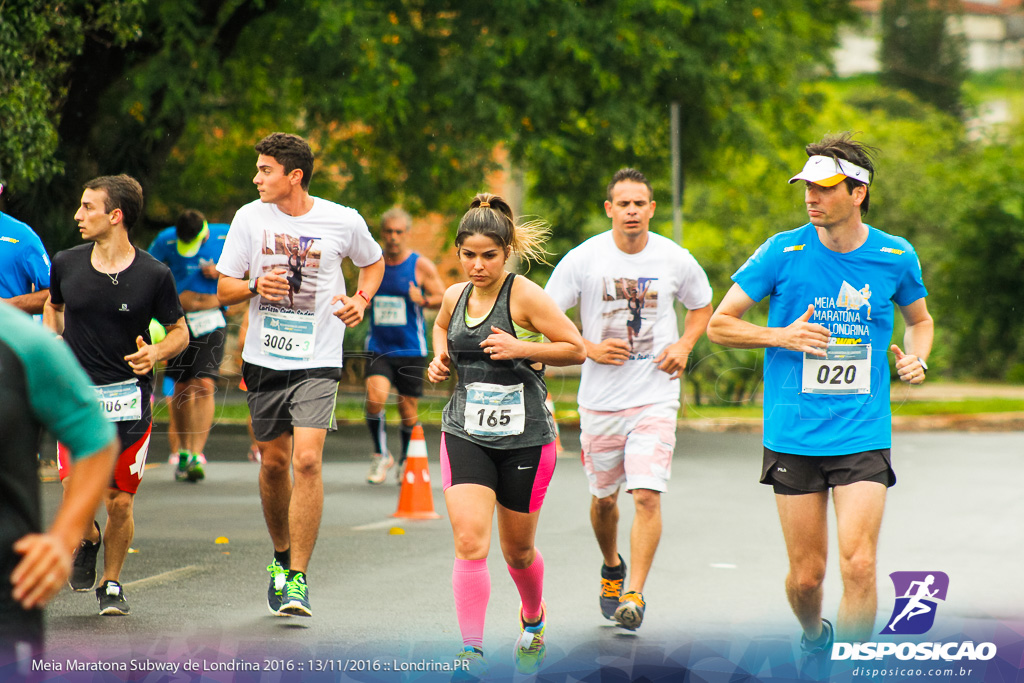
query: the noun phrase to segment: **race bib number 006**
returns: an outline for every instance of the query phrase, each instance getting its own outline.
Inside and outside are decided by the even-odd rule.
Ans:
[[[261,325],[260,340],[264,352],[271,356],[292,360],[307,360],[312,358],[314,350],[316,325],[313,317],[287,313],[275,313],[263,312],[261,316]]]
[[[803,361],[802,378],[802,393],[835,395],[854,394],[869,394],[871,375],[871,349],[869,344],[846,345],[829,345],[824,358],[805,353]]]
[[[501,385],[485,383],[470,383],[466,389],[466,402],[464,422],[467,433],[480,436],[510,436],[522,434],[525,428],[525,412],[523,384],[511,385]]]
[[[100,405],[107,419],[114,422],[133,420],[140,420],[142,416],[142,403],[141,390],[136,380],[133,379],[118,383],[93,387],[96,392]]]

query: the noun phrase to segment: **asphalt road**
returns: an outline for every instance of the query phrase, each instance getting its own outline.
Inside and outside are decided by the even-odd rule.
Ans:
[[[100,674],[39,674],[43,680],[447,680],[449,673],[422,671],[450,661],[461,645],[451,592],[452,542],[441,493],[436,428],[426,430],[437,521],[394,520],[399,487],[391,481],[375,488],[364,483],[370,442],[364,426],[348,426],[329,436],[324,458],[325,502],[323,522],[309,574],[313,619],[285,619],[268,614],[265,598],[272,549],[263,524],[256,484],[258,466],[246,461],[247,437],[243,428],[220,426],[210,438],[207,480],[195,485],[173,482],[162,434],[155,435],[145,479],[136,500],[136,536],[122,578],[133,613],[126,617],[99,617],[92,593],[61,592],[47,612],[48,661],[184,663],[243,662],[260,667],[260,672],[179,671],[179,679],[144,671]],[[597,604],[600,557],[588,521],[589,494],[578,456],[578,433],[563,430],[567,456],[559,460],[541,517],[537,543],[545,556],[548,658],[540,680],[681,680],[732,680],[738,671],[754,680],[791,680],[793,649],[800,633],[784,597],[785,554],[771,491],[758,483],[761,438],[756,434],[680,433],[669,492],[663,496],[664,535],[644,593],[649,605],[643,626],[632,634],[602,619]],[[1011,635],[1024,616],[1021,528],[1024,433],[907,433],[894,436],[893,459],[899,482],[890,492],[880,546],[878,630],[891,612],[895,596],[888,572],[936,569],[950,575],[949,596],[929,637],[1002,633],[1004,652],[1019,645]],[[511,649],[517,634],[518,597],[494,539],[489,563],[493,583],[484,643],[496,678],[511,677]],[[825,596],[825,616],[835,616],[840,596],[837,562],[829,564]],[[628,559],[629,496],[622,495],[620,542]],[[59,484],[45,484],[45,505],[50,512],[59,498]],[[976,673],[945,680],[987,680]],[[849,670],[835,680],[858,680]]]

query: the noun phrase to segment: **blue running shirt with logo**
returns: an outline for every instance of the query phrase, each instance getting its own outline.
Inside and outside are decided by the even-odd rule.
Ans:
[[[831,251],[820,242],[815,227],[810,224],[772,236],[763,244],[731,278],[754,302],[770,296],[768,327],[786,327],[806,312],[808,305],[815,305],[811,321],[830,329],[830,361],[824,362],[784,348],[766,348],[764,362],[764,445],[775,451],[805,455],[830,456],[891,447],[890,378],[888,352],[893,332],[894,305],[905,306],[927,296],[916,252],[907,240],[870,227],[867,241],[857,249],[845,254]]]

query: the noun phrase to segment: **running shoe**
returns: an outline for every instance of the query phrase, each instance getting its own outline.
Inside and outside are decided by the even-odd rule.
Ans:
[[[190,454],[188,460],[186,467],[186,477],[189,482],[196,483],[205,478],[205,472],[204,468],[205,458],[202,454]]]
[[[367,482],[371,484],[378,485],[382,483],[386,480],[387,472],[394,464],[394,459],[389,452],[385,455],[377,454],[372,454],[372,463],[367,476]]]
[[[627,575],[627,565],[619,554],[619,565],[611,568],[602,563],[601,576],[601,588],[599,600],[602,614],[606,619],[613,620],[621,598],[624,581]]]
[[[642,623],[645,611],[645,602],[641,593],[633,591],[629,591],[620,598],[619,605],[613,616],[614,621],[620,626],[629,630],[634,631],[638,629]]]
[[[308,597],[308,588],[304,572],[289,571],[289,577],[284,586],[283,593],[283,602],[279,611],[282,615],[294,616],[311,617],[312,613]]]
[[[266,568],[270,573],[271,577],[267,596],[268,607],[271,613],[277,616],[286,616],[280,611],[284,598],[284,589],[287,578],[287,572],[275,558],[270,565]]]
[[[455,670],[451,678],[451,683],[474,683],[483,679],[488,673],[488,663],[484,657],[482,649],[466,645],[463,650],[456,655]]]
[[[192,456],[188,451],[182,450],[178,452],[178,457],[174,473],[175,480],[180,482],[189,481],[188,468],[189,463]]]
[[[521,633],[516,643],[513,655],[515,667],[519,673],[528,675],[537,672],[545,658],[546,650],[544,638],[546,615],[546,606],[542,600],[541,611],[541,618],[538,623],[531,625],[526,625],[523,618],[522,604],[519,609],[519,622]]]
[[[125,599],[123,589],[119,582],[108,580],[102,583],[96,590],[96,595],[99,603],[100,611],[100,615],[112,616],[113,615],[126,615],[130,613],[130,607]]]
[[[802,634],[800,643],[801,649],[801,658],[799,664],[799,675],[801,679],[822,681],[829,678],[831,671],[831,651],[834,640],[834,628],[828,620],[822,618],[822,631],[818,639],[811,641]]]
[[[93,589],[96,582],[96,565],[97,557],[102,541],[102,535],[95,543],[83,539],[80,543],[79,547],[74,556],[72,572],[68,582],[74,591],[85,592]],[[98,534],[100,530],[98,523],[93,521]]]

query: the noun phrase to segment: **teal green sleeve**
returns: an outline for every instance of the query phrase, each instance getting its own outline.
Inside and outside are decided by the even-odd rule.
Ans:
[[[27,383],[30,388],[29,401],[33,412],[53,436],[70,450],[73,460],[90,456],[109,444],[117,434],[112,423],[105,418],[93,389],[86,374],[65,344],[30,320],[17,322],[25,328],[16,335],[21,342],[11,346],[24,362]]]

